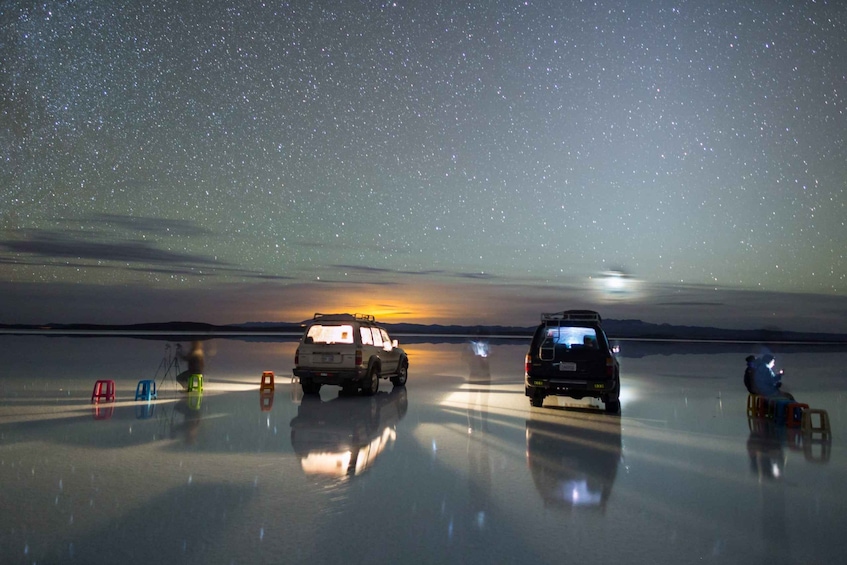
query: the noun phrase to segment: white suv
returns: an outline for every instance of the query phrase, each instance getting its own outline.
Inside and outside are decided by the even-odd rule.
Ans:
[[[358,314],[326,314],[317,313],[307,325],[295,354],[293,374],[299,378],[304,394],[317,394],[323,384],[341,386],[346,393],[361,389],[365,395],[373,395],[378,391],[380,378],[389,378],[395,386],[405,386],[408,373],[408,359],[405,352],[398,346],[396,340],[391,340],[386,330],[377,325],[373,316]]]

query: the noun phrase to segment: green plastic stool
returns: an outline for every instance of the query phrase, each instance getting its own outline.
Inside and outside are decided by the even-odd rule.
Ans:
[[[203,392],[203,374],[191,374],[188,379],[187,392],[197,391]]]

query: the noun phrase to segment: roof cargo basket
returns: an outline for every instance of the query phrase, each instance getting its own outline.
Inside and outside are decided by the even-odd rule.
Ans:
[[[602,319],[598,312],[590,310],[570,310],[554,313],[542,313],[541,318],[542,322],[560,322],[564,321],[585,322],[592,322],[601,323]]]
[[[322,319],[331,320],[365,321],[368,322],[375,323],[375,318],[373,315],[354,313],[355,314],[343,313],[334,313],[328,314],[316,312],[313,317],[314,320]]]

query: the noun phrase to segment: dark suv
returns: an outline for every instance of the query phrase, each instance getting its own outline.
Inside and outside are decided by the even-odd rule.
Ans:
[[[380,378],[390,378],[394,386],[405,386],[408,373],[408,359],[405,352],[398,346],[397,341],[390,338],[386,330],[378,325],[373,316],[358,314],[326,314],[316,313],[306,327],[295,354],[293,373],[299,380],[304,394],[318,394],[323,384],[340,386],[347,393],[361,389],[365,395],[374,395],[378,391]]]
[[[532,406],[541,407],[545,397],[549,395],[565,396],[577,399],[593,397],[603,401],[607,412],[616,413],[620,411],[620,395],[619,364],[601,326],[602,319],[598,313],[590,310],[571,310],[555,313],[542,314],[541,321],[534,334],[525,362],[525,393],[530,399]]]

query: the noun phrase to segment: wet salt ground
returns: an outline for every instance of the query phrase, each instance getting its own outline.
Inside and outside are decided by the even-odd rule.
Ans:
[[[747,418],[741,375],[749,345],[687,345],[622,343],[622,415],[604,415],[596,403],[548,397],[542,409],[531,409],[521,387],[525,342],[494,342],[488,361],[473,357],[465,343],[407,343],[411,364],[408,387],[396,391],[384,380],[377,398],[338,398],[337,389],[326,388],[319,401],[305,402],[289,378],[295,342],[217,339],[206,342],[207,366],[204,394],[188,396],[155,371],[164,359],[165,341],[119,338],[63,338],[0,336],[0,561],[4,563],[558,563],[575,560],[587,563],[838,563],[847,548],[844,477],[845,466],[844,369],[847,352],[837,348],[771,346],[786,374],[786,386],[802,401],[828,412],[833,434],[828,442]],[[112,411],[89,403],[95,380],[116,379],[119,394]],[[151,404],[133,401],[137,380],[157,377],[160,399]],[[263,370],[276,372],[274,398],[260,397],[258,385]]]

